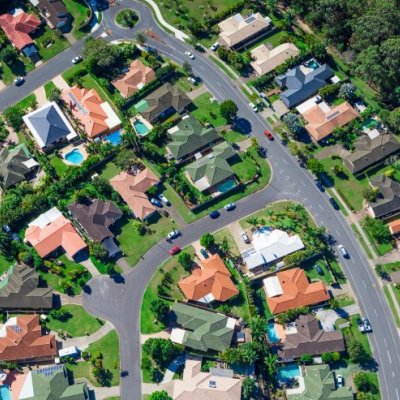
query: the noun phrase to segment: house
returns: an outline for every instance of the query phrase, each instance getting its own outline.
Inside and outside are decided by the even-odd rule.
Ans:
[[[134,107],[145,119],[151,123],[160,118],[160,119],[164,118],[174,112],[182,113],[191,102],[189,97],[177,87],[173,86],[166,82],[164,85],[148,95],[134,106]]]
[[[395,219],[397,220],[392,221],[387,224],[390,232],[393,236],[397,237],[400,232],[400,219]]]
[[[72,27],[72,16],[68,11],[62,0],[35,0],[36,6],[42,16],[46,21],[49,26],[54,29],[58,29],[61,33],[66,33],[70,31]]]
[[[0,184],[5,189],[11,188],[21,182],[31,179],[33,175],[39,168],[39,164],[33,158],[26,145],[23,143],[11,149],[3,147],[0,151]]]
[[[171,321],[179,326],[172,329],[170,339],[175,343],[181,344],[192,349],[206,352],[210,351],[221,352],[230,347],[237,322],[237,320],[222,314],[185,304],[181,303],[175,303],[172,308],[171,315]]]
[[[300,250],[304,249],[304,245],[299,235],[290,236],[287,232],[277,229],[270,230],[267,226],[254,232],[252,236],[252,247],[241,253],[243,260],[250,272],[255,273],[262,271],[271,264],[276,263],[283,259],[286,256]]]
[[[39,54],[33,40],[30,35],[40,26],[41,22],[34,14],[29,14],[20,9],[16,9],[11,13],[0,15],[0,26],[14,47],[21,51],[26,56],[31,58],[35,62],[39,60]]]
[[[10,311],[23,311],[30,310],[41,311],[48,310],[53,308],[53,289],[48,287],[42,287],[39,274],[34,269],[22,264],[15,264],[4,274],[0,282],[0,309]]]
[[[210,368],[210,372],[202,372],[201,368],[202,360],[201,356],[186,353],[186,357],[182,380],[173,380],[174,384],[170,394],[174,400],[241,400],[242,379],[234,376],[233,370],[217,368]]]
[[[40,257],[44,258],[61,249],[66,253],[68,257],[72,258],[76,257],[87,248],[86,244],[78,234],[70,221],[62,215],[62,213],[55,207],[40,215],[38,218],[37,218],[28,224],[28,227],[25,233],[25,241],[34,247]]]
[[[274,276],[270,276],[263,280],[264,289],[266,293],[268,306],[273,314],[276,314],[288,311],[290,309],[322,303],[329,300],[330,296],[324,283],[320,281],[310,283],[306,275],[305,271],[299,268],[291,269],[279,272]]]
[[[197,301],[204,303],[210,303],[214,301],[224,302],[237,295],[239,292],[231,279],[231,274],[221,258],[218,254],[215,254],[210,257],[202,261],[200,267],[193,269],[191,275],[183,279],[178,283],[179,287],[187,299]]]
[[[141,89],[156,78],[156,75],[153,69],[149,67],[144,65],[139,59],[135,59],[137,60],[132,61],[127,72],[121,77],[112,81],[113,86],[119,91],[122,97],[128,98]]]
[[[215,144],[221,139],[214,128],[210,126],[208,127],[203,126],[197,119],[189,115],[185,115],[177,125],[169,129],[168,133],[173,141],[167,144],[166,148],[171,157],[175,159],[176,163],[181,163],[193,157],[196,153],[200,153],[207,150]]]
[[[345,102],[332,108],[328,106],[326,102],[322,102],[317,104],[302,114],[303,118],[308,122],[305,127],[312,139],[318,142],[332,134],[335,129],[346,125],[358,117],[358,113],[349,103]]]
[[[89,138],[93,139],[99,136],[107,134],[121,127],[121,121],[109,103],[102,100],[96,90],[81,88],[75,86],[62,92],[62,98],[71,111],[75,118],[77,119]]]
[[[145,168],[136,175],[131,174],[127,172],[122,172],[109,180],[110,184],[127,204],[137,219],[142,220],[149,218],[157,210],[150,202],[146,193],[150,188],[160,183],[160,181],[149,168]]]
[[[278,352],[278,357],[285,362],[289,362],[299,358],[304,354],[308,354],[312,356],[317,356],[327,352],[345,352],[345,344],[342,332],[340,331],[325,331],[320,328],[318,320],[313,315],[300,315],[294,322],[286,332],[284,340],[279,347]]]
[[[393,156],[400,151],[400,144],[394,135],[390,134],[384,134],[373,138],[366,135],[361,137],[354,144],[356,150],[344,158],[344,163],[353,174],[357,174],[373,166],[384,162],[388,157]]]
[[[382,175],[371,179],[371,184],[380,191],[375,201],[369,202],[367,206],[367,210],[371,217],[376,218],[388,219],[390,217],[397,216],[400,212],[400,183],[384,175]]]
[[[4,383],[9,386],[12,394],[12,400],[87,400],[90,398],[86,383],[77,383],[69,385],[68,372],[63,364],[44,367],[31,371],[27,371],[21,374],[15,373],[10,374]]]
[[[271,21],[269,17],[264,17],[259,13],[254,13],[249,15],[243,16],[239,13],[238,13],[217,24],[220,30],[219,38],[221,44],[226,46],[229,48],[237,50],[258,39],[267,33],[271,27]]]
[[[82,230],[86,233],[90,240],[101,243],[111,258],[121,255],[121,251],[114,240],[114,235],[110,229],[112,225],[118,221],[123,215],[122,211],[115,206],[112,202],[96,199],[80,202],[74,202],[67,206],[68,211],[69,213],[79,225]]]
[[[353,400],[354,396],[350,388],[348,387],[337,387],[334,373],[330,370],[328,365],[313,365],[304,367],[304,390],[299,394],[299,389],[287,390],[287,396],[288,400]],[[290,390],[296,393],[294,394],[290,394]]]
[[[272,71],[277,67],[282,64],[288,59],[297,57],[300,52],[298,48],[292,43],[284,43],[270,50],[264,43],[254,49],[250,51],[251,57],[254,61],[250,63],[251,65],[258,75],[262,76]]]
[[[212,152],[198,159],[185,167],[185,174],[191,183],[201,192],[218,193],[224,193],[228,190],[234,188],[236,185],[235,174],[230,165],[233,159],[239,157],[231,145],[226,142],[222,142],[212,147]]]
[[[64,114],[56,102],[48,102],[41,107],[24,116],[23,119],[41,150],[43,151],[47,151],[66,141],[71,141],[79,137]]]
[[[39,319],[39,315],[23,315],[25,316],[10,317],[0,329],[0,360],[5,361],[22,363],[41,362],[51,360],[57,355],[57,349],[55,335],[42,335],[42,330]]]
[[[275,80],[279,87],[287,89],[279,95],[282,102],[289,108],[294,107],[310,97],[316,93],[327,84],[327,80],[334,76],[334,72],[327,64],[319,65],[316,69],[305,68],[301,66],[291,69],[282,75],[276,77]]]

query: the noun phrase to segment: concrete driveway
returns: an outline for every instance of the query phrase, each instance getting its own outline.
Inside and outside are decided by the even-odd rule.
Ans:
[[[331,331],[336,329],[334,325],[337,319],[347,317],[347,316],[356,314],[360,312],[358,305],[354,304],[341,309],[331,310],[332,309],[326,310],[320,310],[316,311],[316,316],[320,321],[322,328],[326,331]]]

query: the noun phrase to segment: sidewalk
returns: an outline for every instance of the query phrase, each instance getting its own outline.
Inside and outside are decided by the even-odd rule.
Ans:
[[[94,277],[102,274],[100,274],[100,273],[94,265],[90,258],[89,258],[85,260],[80,262],[81,266],[82,265],[91,273],[92,277]]]

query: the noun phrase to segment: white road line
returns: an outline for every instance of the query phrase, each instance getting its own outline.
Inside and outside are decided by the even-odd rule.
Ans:
[[[374,312],[377,317],[378,315],[376,308],[375,310],[374,308]]]
[[[391,363],[392,365],[392,362],[391,357],[389,351],[387,351],[388,356],[390,364]]]
[[[367,288],[366,282],[364,280],[362,281],[365,288]]]
[[[336,228],[335,230],[336,234],[339,238],[340,234]]]
[[[385,338],[383,338],[386,348],[387,347],[387,343]]]
[[[398,390],[396,387],[396,391],[397,399],[400,400]]]

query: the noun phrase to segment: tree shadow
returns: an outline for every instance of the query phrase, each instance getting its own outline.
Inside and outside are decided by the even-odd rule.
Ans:
[[[247,119],[243,118],[236,118],[233,122],[232,127],[234,130],[240,133],[248,135],[251,133],[252,128],[251,124]]]

